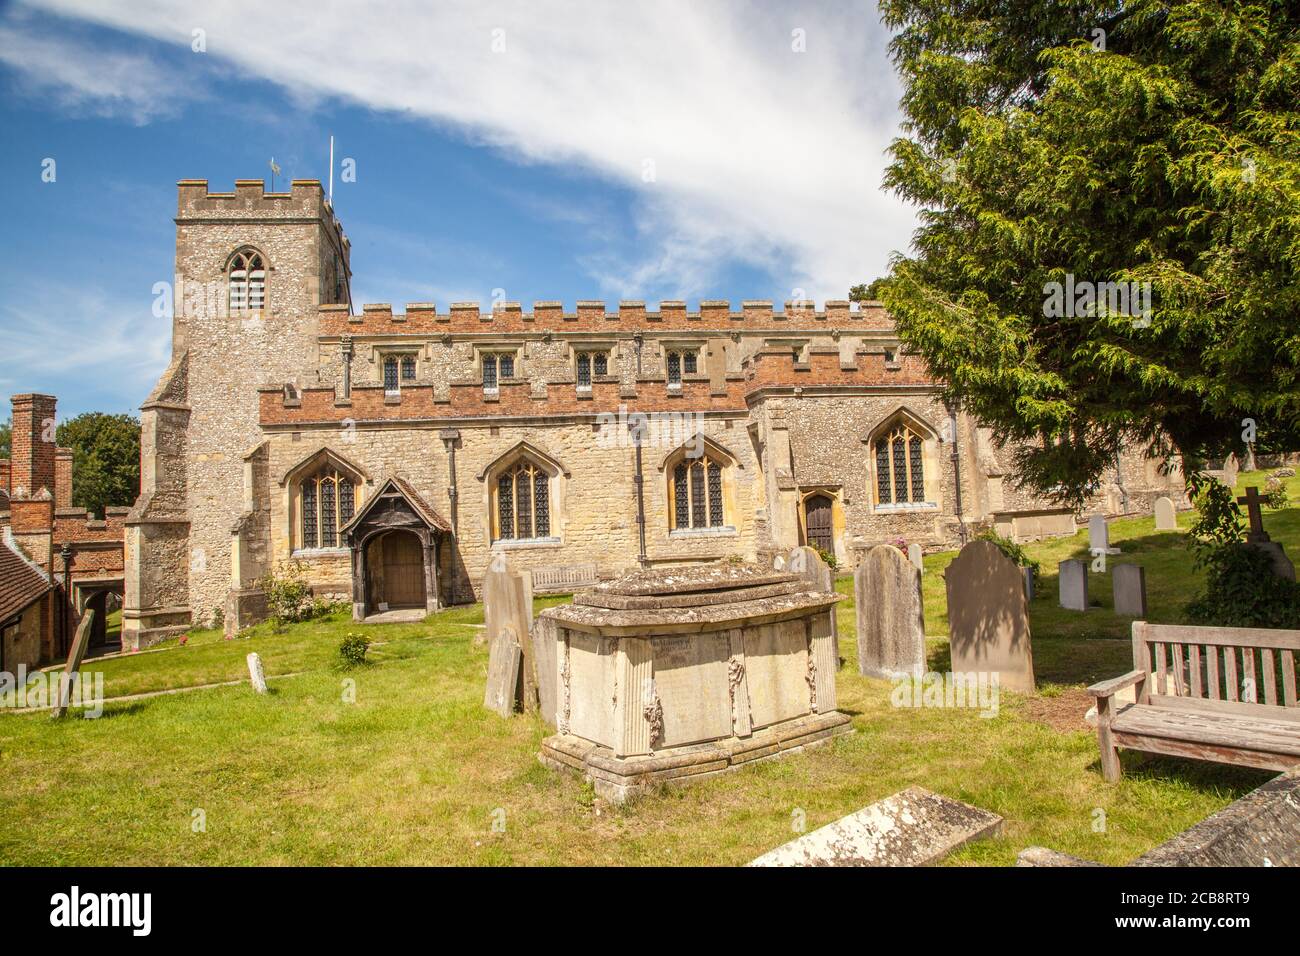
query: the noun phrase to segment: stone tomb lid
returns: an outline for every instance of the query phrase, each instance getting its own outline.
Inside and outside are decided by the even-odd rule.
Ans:
[[[839,595],[809,591],[802,576],[749,565],[715,565],[698,567],[639,571],[591,589],[575,597],[574,604],[548,609],[542,613],[557,620],[564,627],[613,635],[684,633],[743,625],[758,625],[806,615],[830,608],[841,599]]]

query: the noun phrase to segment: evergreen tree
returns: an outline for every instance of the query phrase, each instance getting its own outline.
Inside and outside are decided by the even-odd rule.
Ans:
[[[882,0],[883,20],[895,32],[890,51],[904,83],[905,135],[894,142],[885,184],[922,208],[910,255],[897,254],[878,294],[895,317],[901,338],[924,357],[964,405],[1003,436],[1029,442],[1017,463],[1028,486],[1077,503],[1125,444],[1167,436],[1193,472],[1208,457],[1239,451],[1252,426],[1262,447],[1300,448],[1300,56],[1300,6],[1286,0],[1015,3],[968,0]]]
[[[140,476],[140,422],[131,415],[87,412],[59,424],[55,433],[58,446],[72,448],[74,455],[73,504],[103,517],[105,506],[130,506],[138,495]]]

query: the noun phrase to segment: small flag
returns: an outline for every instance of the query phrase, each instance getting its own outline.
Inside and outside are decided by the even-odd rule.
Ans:
[[[281,174],[281,169],[276,163],[273,157],[270,160],[270,167],[273,173],[277,175]]]

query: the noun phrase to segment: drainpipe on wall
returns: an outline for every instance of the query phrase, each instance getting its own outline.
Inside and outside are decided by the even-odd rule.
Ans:
[[[635,450],[635,469],[634,480],[637,502],[637,517],[639,536],[639,564],[643,569],[649,566],[646,544],[646,522],[643,486],[644,482],[643,471],[642,428],[641,423],[643,416],[634,415],[629,422],[629,430],[632,434]]]
[[[957,417],[955,411],[949,409],[949,420],[951,436],[951,457],[954,475],[955,493],[955,510],[959,525],[959,538],[963,547],[967,542],[967,530],[964,522],[958,440]]]
[[[69,544],[65,542],[59,552],[63,562],[64,577],[63,588],[64,593],[62,602],[63,610],[63,625],[61,639],[61,652],[65,652],[69,649],[71,644],[68,633],[71,616],[70,606],[72,601],[72,594],[70,585],[72,550]]]
[[[448,456],[449,478],[448,491],[452,540],[455,540],[458,534],[458,494],[456,460],[456,443],[460,436],[458,429],[441,429],[438,436],[443,440]],[[458,584],[459,578],[453,566],[450,572],[451,603],[456,603],[459,599]]]

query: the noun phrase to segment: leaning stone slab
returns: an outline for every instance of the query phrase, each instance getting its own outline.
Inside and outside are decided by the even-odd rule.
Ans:
[[[823,593],[835,593],[834,575],[829,566],[811,546],[801,546],[792,550],[787,561],[786,570],[802,577],[807,584],[807,590]],[[832,612],[830,621],[832,641],[837,669],[840,658],[837,614]]]
[[[543,720],[551,726],[556,726],[556,710],[558,679],[558,669],[557,648],[560,628],[552,618],[539,617],[535,622],[532,635],[532,646],[536,659],[536,673],[538,685],[539,707]]]
[[[248,654],[246,659],[252,687],[259,694],[264,694],[268,692],[263,663],[259,655],[255,652]]]
[[[484,706],[504,717],[509,717],[514,713],[522,658],[522,647],[508,635],[501,635],[490,645],[487,681],[485,691]]]
[[[1004,819],[997,814],[912,786],[752,860],[749,866],[922,866],[936,862],[954,850],[973,840],[998,836]]]

